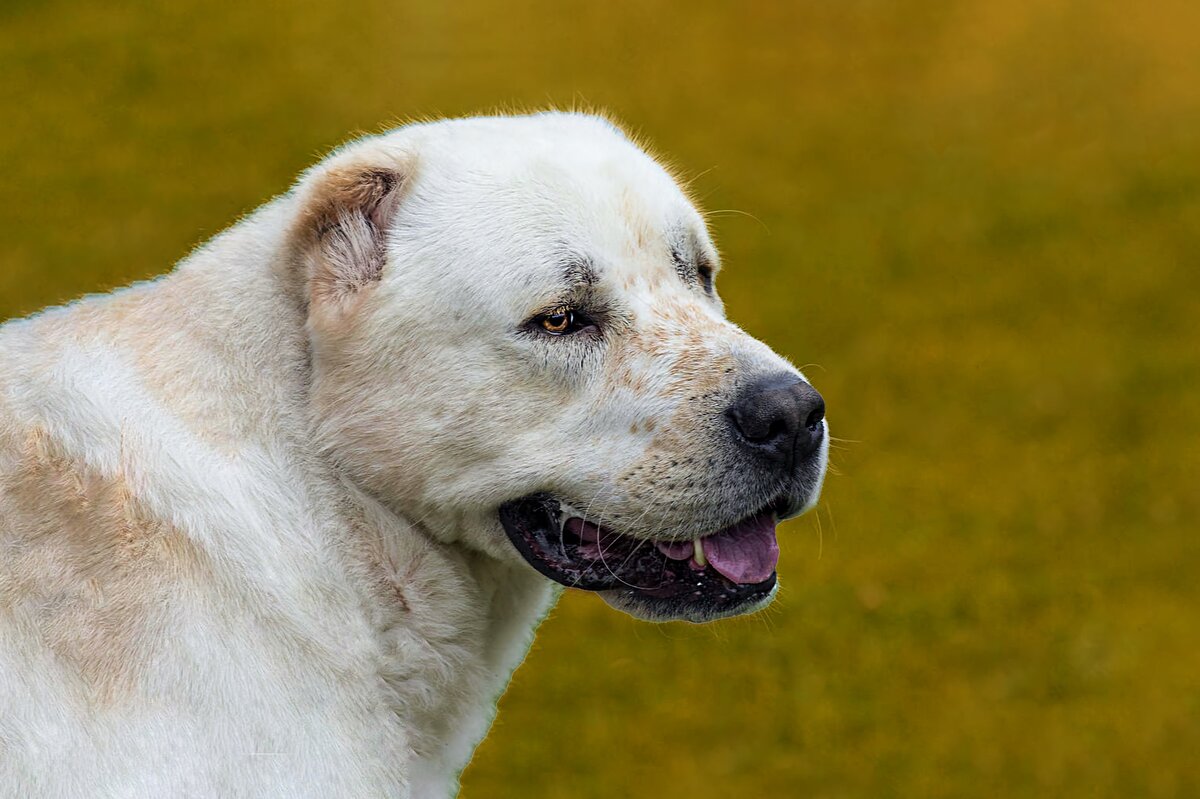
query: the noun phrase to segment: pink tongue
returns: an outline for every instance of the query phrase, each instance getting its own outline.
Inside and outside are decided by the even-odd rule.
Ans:
[[[756,584],[767,580],[775,570],[779,557],[773,513],[766,513],[757,517],[746,520],[720,533],[703,539],[704,552],[710,565],[727,578],[738,584]]]
[[[565,526],[568,531],[580,538],[579,550],[586,557],[599,560],[603,555],[599,542],[600,536],[600,528],[596,525],[578,518],[569,518]]]

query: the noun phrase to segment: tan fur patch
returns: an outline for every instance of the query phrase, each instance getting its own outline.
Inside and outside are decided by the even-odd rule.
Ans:
[[[203,558],[193,544],[174,527],[147,514],[122,473],[108,478],[60,453],[42,429],[31,432],[13,465],[0,474],[0,610],[41,640],[67,670],[74,673],[93,702],[108,702],[124,691],[135,690],[141,667],[161,643],[162,616],[169,611],[171,585],[200,571]]]

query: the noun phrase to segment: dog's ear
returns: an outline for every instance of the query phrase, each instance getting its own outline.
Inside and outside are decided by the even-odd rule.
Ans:
[[[412,175],[412,160],[401,156],[391,156],[385,159],[344,159],[316,169],[304,183],[298,237],[307,290],[306,300],[310,307],[343,308],[371,284],[380,280],[387,260],[387,233]]]

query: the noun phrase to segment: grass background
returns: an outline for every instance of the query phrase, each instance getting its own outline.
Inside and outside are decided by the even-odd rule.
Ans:
[[[464,776],[464,797],[731,797],[1200,796],[1200,441],[1200,6],[1192,1],[892,0],[528,2],[263,2],[2,0],[0,17],[0,318],[165,271],[190,248],[286,187],[296,173],[350,134],[409,117],[573,104],[606,106],[695,178],[727,261],[721,287],[732,317],[802,365],[828,399],[834,434],[846,438],[820,510],[784,530],[781,601],[765,616],[702,628],[640,625],[582,594],[564,598],[504,700],[496,728]]]

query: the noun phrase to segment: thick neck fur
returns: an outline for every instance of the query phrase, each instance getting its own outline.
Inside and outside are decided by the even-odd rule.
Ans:
[[[437,796],[452,792],[459,772],[490,722],[495,700],[523,655],[553,593],[534,572],[436,541],[457,536],[430,536],[354,486],[312,448],[308,384],[310,365],[302,292],[290,275],[285,236],[294,200],[285,196],[198,250],[173,273],[156,281],[0,327],[0,534],[4,551],[42,551],[57,564],[29,608],[66,602],[71,611],[31,621],[68,630],[49,645],[54,657],[0,662],[0,679],[23,687],[29,698],[6,715],[16,730],[25,715],[82,702],[93,708],[88,725],[67,735],[79,754],[77,774],[62,774],[61,795],[124,784],[131,775],[113,772],[108,746],[147,746],[156,751],[128,751],[128,762],[150,764],[160,796],[193,789],[213,795],[254,795],[255,785],[277,791],[295,777],[295,795],[390,795]],[[62,508],[81,501],[89,514],[111,513],[120,542],[105,539],[105,520],[81,520],[89,533],[66,540]],[[244,762],[244,770],[233,793],[204,764]],[[7,785],[53,770],[33,752]],[[304,755],[311,751],[346,753],[341,762],[315,767]],[[187,736],[189,752],[145,730],[146,725]],[[216,716],[232,706],[228,730]],[[52,669],[55,678],[32,679],[39,669]],[[71,698],[57,694],[61,685],[76,686]],[[126,744],[103,743],[110,735],[121,735]]]

